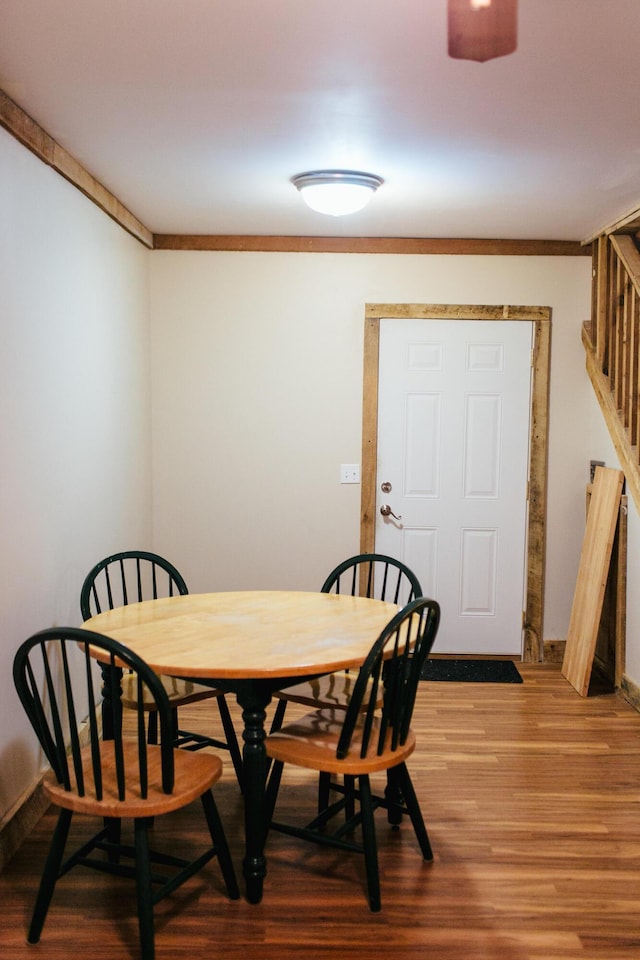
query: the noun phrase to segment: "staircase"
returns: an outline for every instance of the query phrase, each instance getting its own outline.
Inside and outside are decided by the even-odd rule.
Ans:
[[[629,233],[599,235],[592,243],[593,272],[591,321],[584,325],[582,338],[586,353],[586,366],[626,478],[627,489],[640,512],[640,420],[638,410],[640,382],[640,255],[635,236]]]

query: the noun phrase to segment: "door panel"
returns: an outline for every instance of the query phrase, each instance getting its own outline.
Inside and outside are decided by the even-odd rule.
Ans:
[[[380,324],[377,465],[376,550],[402,558],[418,574],[425,592],[440,601],[443,615],[435,652],[495,654],[520,654],[522,650],[522,617],[525,579],[529,421],[531,404],[531,365],[532,323],[515,321],[382,320]],[[398,518],[379,514],[382,504],[388,505]],[[383,481],[392,484],[389,493],[380,490]]]

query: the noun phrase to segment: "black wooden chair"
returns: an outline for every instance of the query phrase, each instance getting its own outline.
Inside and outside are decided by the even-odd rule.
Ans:
[[[77,864],[135,879],[142,960],[154,960],[154,930],[153,907],[217,855],[228,897],[238,899],[239,892],[232,861],[211,788],[222,774],[220,756],[175,749],[170,703],[160,679],[139,657],[112,639],[78,628],[53,628],[34,635],[22,644],[14,658],[13,673],[16,689],[51,768],[44,778],[44,792],[60,811],[35,903],[27,941],[35,944],[40,938],[57,880]],[[200,798],[210,834],[205,851],[191,861],[165,853],[158,855],[149,849],[148,829],[154,819],[181,808]],[[98,697],[100,674],[96,656],[115,690],[125,669],[137,687],[137,712],[126,711],[127,723],[118,697],[110,703],[112,739],[101,739]],[[74,812],[101,818],[101,829],[62,862]],[[148,744],[143,702],[152,701],[158,720],[158,744]],[[134,843],[122,844],[121,827],[124,818],[133,819]]]
[[[410,568],[401,561],[383,554],[365,553],[348,558],[338,565],[327,577],[321,588],[321,592],[373,598],[403,606],[415,598],[422,596],[422,590],[419,580]],[[274,696],[278,699],[270,731],[275,732],[282,724],[288,702],[293,702],[317,708],[324,706],[339,709],[346,709],[350,701],[355,675],[348,671],[340,671],[324,677],[304,682],[277,692]]]
[[[135,550],[122,552],[106,557],[93,567],[85,579],[81,590],[80,603],[83,621],[108,609],[144,600],[189,593],[186,582],[174,565],[159,555],[144,551]],[[243,785],[242,756],[236,733],[223,691],[196,682],[163,676],[161,679],[173,711],[175,735],[175,745],[191,750],[196,750],[209,746],[229,751],[241,790]],[[178,707],[210,698],[216,699],[224,733],[225,740],[182,729],[179,723]],[[137,709],[137,691],[134,680],[124,676],[122,686],[122,704],[128,708]],[[156,737],[156,713],[150,700],[143,706],[148,715],[149,742],[154,742]]]
[[[387,555],[375,553],[364,553],[346,559],[329,574],[321,588],[321,592],[373,598],[403,606],[412,600],[422,596],[422,589],[418,578],[408,566],[401,561]],[[357,674],[349,671],[340,671],[281,690],[274,695],[278,700],[271,726],[271,732],[278,730],[283,724],[287,704],[291,702],[318,709],[323,707],[346,710],[349,704]],[[321,773],[319,778],[318,799],[318,810],[322,810],[327,805],[329,778],[327,774]]]
[[[379,806],[393,812],[393,822],[400,822],[403,813],[409,815],[424,859],[432,860],[432,850],[406,762],[417,744],[410,725],[422,669],[436,636],[440,615],[439,605],[433,600],[418,597],[393,617],[374,644],[356,679],[347,709],[321,708],[288,723],[266,739],[266,749],[272,764],[267,800],[271,829],[322,845],[364,853],[369,904],[373,912],[381,909],[380,889],[374,812]],[[283,823],[272,819],[285,762],[324,773],[331,777],[330,789],[338,794],[338,799],[321,810],[316,817],[304,826]],[[382,770],[391,778],[395,789],[377,797],[372,792],[370,776]],[[342,814],[350,807],[355,812],[345,821]],[[353,834],[359,826],[363,834],[360,843]],[[344,782],[334,782],[334,776],[342,776]],[[331,826],[338,814],[337,827],[332,831]]]

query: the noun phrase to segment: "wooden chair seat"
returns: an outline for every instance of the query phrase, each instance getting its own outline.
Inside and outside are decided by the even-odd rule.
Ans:
[[[191,681],[163,675],[159,677],[172,708],[223,695],[222,691]],[[131,674],[125,674],[122,679],[121,687],[122,691],[121,700],[123,706],[129,709],[136,709],[138,705],[136,677]],[[141,707],[145,711],[155,711],[155,703],[145,687],[143,688],[144,694]]]
[[[388,769],[406,761],[415,749],[416,740],[413,730],[409,731],[403,744],[398,744],[394,750],[391,746],[391,731],[387,734],[384,746],[380,748],[378,742],[380,722],[378,717],[374,718],[370,731],[370,738],[363,758],[361,754],[364,724],[361,720],[356,726],[352,735],[349,754],[343,759],[338,759],[336,753],[339,740],[343,730],[344,712],[324,709],[315,711],[288,723],[268,737],[266,741],[267,754],[273,760],[328,773],[349,776],[358,776]]]
[[[320,709],[326,709],[346,710],[350,703],[357,676],[357,671],[337,671],[337,672],[295,685],[289,688],[280,690],[277,695],[280,700],[292,702]],[[378,706],[382,702],[380,697]]]
[[[59,783],[52,770],[46,774],[43,783],[44,790],[49,799],[58,806],[79,813],[107,818],[155,817],[180,809],[200,797],[220,779],[223,768],[222,762],[217,755],[174,750],[174,786],[171,794],[162,790],[162,747],[149,744],[146,755],[148,783],[146,799],[142,794],[139,770],[137,741],[122,743],[124,766],[126,773],[126,792],[123,800],[118,799],[115,752],[115,741],[103,741],[99,745],[102,780],[102,799],[97,799],[93,771],[92,748],[83,748],[80,755],[83,773],[84,795],[70,790]]]

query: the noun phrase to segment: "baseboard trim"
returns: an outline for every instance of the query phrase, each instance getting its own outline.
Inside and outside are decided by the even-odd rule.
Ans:
[[[640,712],[640,687],[625,674],[623,674],[620,689],[622,695],[627,702],[635,709]]]
[[[545,640],[543,643],[543,658],[545,663],[563,663],[566,645],[566,640],[553,639],[555,640]]]
[[[624,699],[635,709],[640,713],[640,686],[624,673],[620,683],[620,692]],[[552,663],[563,662],[566,644],[566,640],[548,640],[544,642],[544,662]]]
[[[51,804],[43,789],[43,783],[47,770],[18,798],[0,823],[0,874],[18,849],[47,810]],[[87,719],[78,730],[81,747],[89,744],[90,730],[90,725]],[[101,707],[97,706],[97,722],[99,735],[102,735],[102,718]]]
[[[0,825],[0,872],[2,872],[13,856],[49,807],[51,803],[42,789],[42,778],[17,800]]]

